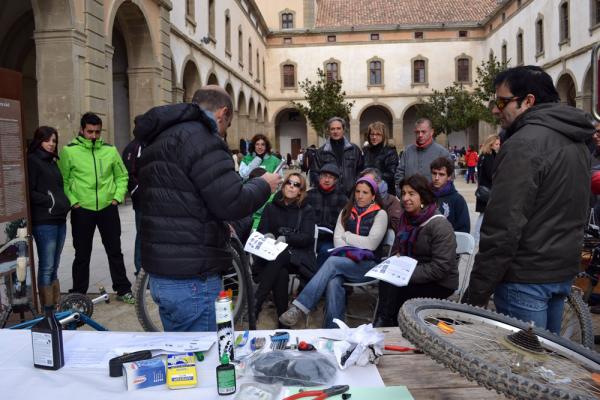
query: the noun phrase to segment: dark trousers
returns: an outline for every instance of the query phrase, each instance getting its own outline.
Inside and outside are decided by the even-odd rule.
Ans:
[[[258,287],[255,294],[257,317],[269,292],[272,292],[278,317],[288,309],[288,294],[289,272],[294,273],[290,269],[296,270],[290,264],[290,252],[286,249],[273,261],[260,260],[255,264],[254,268],[257,274]]]
[[[398,326],[398,321],[397,316],[402,305],[408,300],[414,298],[432,298],[445,299],[454,293],[454,290],[444,287],[432,282],[423,284],[410,284],[404,287],[399,287],[380,280],[379,287],[379,305],[376,314],[376,325],[381,326]]]
[[[94,211],[81,208],[76,208],[71,211],[71,217],[73,244],[75,251],[75,257],[72,268],[73,284],[72,292],[86,293],[89,286],[89,270],[94,234],[97,225],[108,258],[110,274],[113,284],[112,288],[119,296],[131,292],[131,284],[127,277],[120,242],[121,228],[118,207],[111,205],[99,211]]]

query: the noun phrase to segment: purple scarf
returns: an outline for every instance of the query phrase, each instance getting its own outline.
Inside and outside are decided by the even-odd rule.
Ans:
[[[418,235],[418,227],[434,215],[437,209],[437,205],[434,203],[421,210],[416,216],[412,216],[405,212],[402,215],[396,238],[398,244],[400,255],[412,257],[412,254],[414,245]]]
[[[431,184],[431,188],[436,198],[442,197],[447,195],[451,193],[454,189],[453,181],[449,180],[445,185],[438,189],[434,188]]]

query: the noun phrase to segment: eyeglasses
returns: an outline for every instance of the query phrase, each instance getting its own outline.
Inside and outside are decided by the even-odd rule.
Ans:
[[[286,185],[294,186],[293,187],[297,188],[301,188],[301,184],[300,182],[292,181],[288,181],[287,180]]]
[[[520,100],[522,98],[517,96],[507,97],[496,96],[497,97],[494,99],[494,103],[500,112],[501,111],[512,101]]]
[[[375,137],[379,136],[380,137],[384,136],[380,133],[373,132],[369,133],[369,136]]]

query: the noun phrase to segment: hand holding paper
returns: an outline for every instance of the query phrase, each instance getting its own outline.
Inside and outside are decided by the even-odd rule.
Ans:
[[[278,242],[273,239],[256,231],[251,234],[245,245],[244,250],[259,257],[269,261],[275,260],[279,254],[287,248],[288,244],[283,242]]]

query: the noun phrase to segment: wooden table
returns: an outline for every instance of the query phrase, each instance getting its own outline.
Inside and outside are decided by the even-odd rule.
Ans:
[[[476,384],[438,363],[425,354],[415,354],[411,352],[397,352],[385,351],[383,356],[378,365],[379,372],[386,386],[399,385],[406,385],[415,399],[432,400],[442,399],[446,400],[485,399],[506,399],[506,397]],[[384,328],[380,330],[385,333],[385,345],[391,344],[412,347],[411,343],[404,339],[399,328]]]

